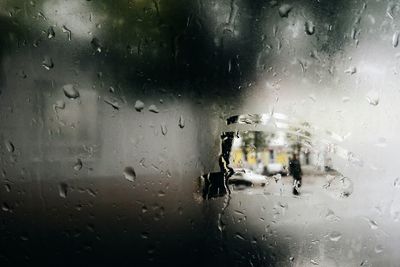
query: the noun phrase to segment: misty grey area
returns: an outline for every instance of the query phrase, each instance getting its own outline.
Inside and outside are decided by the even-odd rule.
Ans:
[[[229,0],[120,0],[0,0],[0,266],[111,266],[399,266],[400,227],[400,177],[398,169],[399,133],[400,4],[395,1],[373,0],[309,0],[293,1]],[[229,184],[230,194],[208,199],[201,196],[203,177],[220,171],[220,154],[228,161],[256,174],[257,163],[267,168],[264,185],[240,186]],[[299,195],[292,195],[292,176],[271,169],[285,167],[294,152],[298,153],[304,171]],[[224,133],[249,133],[263,133],[262,149],[243,141],[227,145]]]

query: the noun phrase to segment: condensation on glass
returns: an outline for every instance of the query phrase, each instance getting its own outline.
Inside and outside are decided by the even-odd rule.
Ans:
[[[352,0],[285,1],[233,0],[162,1],[158,0],[95,1],[61,0],[2,0],[0,7],[0,265],[119,265],[156,266],[173,264],[181,266],[398,266],[399,258],[400,180],[397,166],[400,92],[398,87],[400,6],[396,1]]]

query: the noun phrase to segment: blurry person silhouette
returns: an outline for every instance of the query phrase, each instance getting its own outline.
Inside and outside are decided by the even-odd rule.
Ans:
[[[300,162],[297,158],[297,154],[293,154],[292,159],[290,159],[289,166],[289,171],[291,176],[292,174],[293,178],[293,194],[297,195],[301,192],[299,192],[299,187],[301,187],[302,183],[302,172]]]

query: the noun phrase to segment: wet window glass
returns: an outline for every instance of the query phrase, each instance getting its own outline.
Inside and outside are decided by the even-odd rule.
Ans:
[[[76,265],[193,266],[399,266],[400,176],[397,169],[399,131],[400,5],[397,1],[371,0],[194,0],[190,1],[176,0],[0,0],[0,266],[72,266]]]

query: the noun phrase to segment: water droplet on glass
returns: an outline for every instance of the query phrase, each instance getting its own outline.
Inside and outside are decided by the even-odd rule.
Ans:
[[[241,240],[246,240],[241,233],[237,232],[236,232],[234,237]]]
[[[79,97],[80,96],[79,92],[75,87],[75,86],[71,84],[67,84],[63,86],[64,95],[70,99],[75,99]]]
[[[289,258],[289,261],[293,262],[294,261],[294,257],[293,256]]]
[[[134,169],[132,169],[134,168],[129,166],[124,169],[123,174],[126,180],[133,182],[134,182],[136,178],[136,174]]]
[[[135,103],[134,107],[136,111],[140,112],[144,109],[145,105],[142,101],[138,100],[135,102]]]
[[[387,142],[386,138],[382,137],[381,136],[378,140],[378,141],[375,145],[375,146],[383,148],[387,146]]]
[[[82,159],[77,159],[76,163],[75,163],[73,168],[74,168],[75,171],[78,171],[82,169],[83,165],[82,161],[80,160]]]
[[[152,104],[154,105],[150,105],[148,109],[149,111],[155,113],[159,113],[159,110],[156,105]]]
[[[141,161],[140,159],[139,163],[143,168],[147,168],[147,166],[145,164],[145,158],[141,158]]]
[[[7,204],[9,203],[3,202],[2,207],[1,207],[3,211],[7,212],[11,210],[10,206]]]
[[[45,56],[42,62],[42,66],[47,70],[49,70],[53,68],[54,66],[54,64],[51,57],[47,56]]]
[[[66,198],[68,193],[68,185],[65,183],[60,183],[59,186],[59,196],[63,198]]]
[[[28,235],[25,233],[26,234],[22,234],[20,237],[21,240],[24,241],[28,241],[29,239]]]
[[[15,151],[15,147],[13,143],[10,141],[5,141],[5,146],[7,150],[7,151],[11,153]]]
[[[65,102],[62,100],[58,100],[54,105],[54,109],[56,110],[58,109],[63,110],[65,107]]]
[[[144,204],[142,207],[142,213],[146,213],[148,210],[148,209]]]
[[[313,35],[315,31],[315,26],[313,22],[311,21],[306,21],[305,24],[305,32],[309,35]]]
[[[350,196],[353,192],[354,188],[353,187],[353,183],[351,179],[347,177],[340,175],[332,176],[334,175],[326,175],[327,183],[322,187],[328,191],[332,197],[339,198],[346,198]]]
[[[378,227],[378,225],[376,221],[369,219],[368,220],[369,224],[371,229],[374,230],[376,230]]]
[[[185,121],[182,115],[181,117],[180,115],[179,122],[178,124],[181,129],[185,127]]]
[[[379,92],[376,91],[376,90],[372,90],[368,92],[366,96],[366,99],[369,104],[373,106],[377,106],[379,103],[380,99]]]
[[[393,35],[392,40],[392,45],[395,49],[398,45],[399,41],[399,32],[395,32]]]
[[[40,17],[44,20],[46,20],[47,19],[43,13],[42,12],[38,12],[38,17]]]
[[[394,181],[394,187],[396,188],[400,188],[400,178],[396,178]]]
[[[116,110],[119,110],[120,109],[119,102],[118,104],[117,100],[109,98],[110,97],[105,97],[104,100],[104,102],[108,104]]]
[[[378,244],[378,245],[375,246],[375,253],[377,253],[378,254],[383,252],[384,248],[383,246]]]
[[[55,32],[52,26],[50,26],[47,31],[47,36],[50,40],[51,39],[55,37]]]
[[[64,24],[62,27],[62,31],[63,33],[67,33],[68,39],[70,42],[72,38],[72,34],[71,30],[69,30]]]
[[[102,50],[102,46],[99,40],[95,37],[91,40],[91,45],[92,47],[95,51],[96,52],[100,53]]]
[[[340,221],[340,218],[339,217],[335,215],[334,211],[333,211],[330,209],[328,209],[326,216],[325,214],[325,219],[329,221],[334,222]]]
[[[310,260],[311,264],[315,265],[319,265],[319,264],[316,260],[312,259]]]
[[[164,197],[165,196],[165,192],[161,190],[158,192],[158,197]]]
[[[165,123],[162,123],[161,126],[161,133],[165,136],[167,134],[168,130]]]
[[[288,4],[284,4],[280,6],[278,12],[279,10],[279,15],[282,17],[288,17],[289,14],[293,7],[291,7],[293,6]]]
[[[280,181],[282,177],[283,176],[279,173],[274,175],[273,176],[273,177],[276,183],[278,183],[278,181]]]
[[[356,67],[352,66],[350,67],[343,72],[350,75],[351,75],[355,74],[357,71]]]
[[[217,227],[220,232],[223,232],[225,228],[225,224],[222,219],[222,215],[220,212],[218,215]]]
[[[345,103],[351,100],[350,99],[349,97],[343,97],[342,100],[343,103]]]
[[[10,184],[5,184],[5,187],[4,185],[6,192],[11,192],[11,188]]]
[[[341,233],[337,232],[332,232],[329,236],[329,238],[331,241],[336,242],[340,240],[342,236]]]
[[[24,79],[28,77],[27,76],[24,70],[21,70],[17,72],[17,74],[20,78]]]
[[[148,239],[149,237],[149,233],[147,232],[142,232],[141,234],[141,238],[144,239]]]

